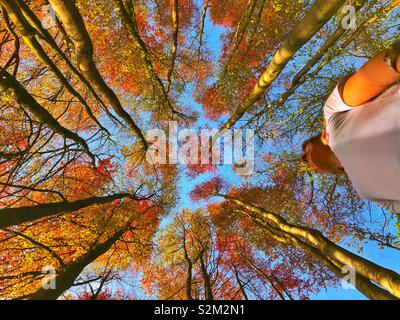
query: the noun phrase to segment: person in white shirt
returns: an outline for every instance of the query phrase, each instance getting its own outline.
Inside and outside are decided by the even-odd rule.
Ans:
[[[395,83],[400,80],[400,41],[391,48],[380,53],[370,60],[356,73],[340,82],[328,99],[324,107],[324,114],[326,125],[325,131],[303,142],[303,153],[301,160],[305,163],[314,171],[321,174],[347,174],[354,187],[361,197],[377,203],[386,209],[400,213],[400,84]]]

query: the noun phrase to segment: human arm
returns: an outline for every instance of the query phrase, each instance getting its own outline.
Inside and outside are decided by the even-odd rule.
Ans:
[[[366,63],[359,71],[350,77],[340,86],[339,90],[345,103],[351,107],[357,107],[375,98],[381,94],[394,83],[400,79],[400,61],[399,54],[396,55],[396,61],[391,67],[385,59],[386,58],[389,50],[385,50],[377,55]],[[394,46],[400,53],[400,42]],[[396,71],[394,68],[395,65]]]

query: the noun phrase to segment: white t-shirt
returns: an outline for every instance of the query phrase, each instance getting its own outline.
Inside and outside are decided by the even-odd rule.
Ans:
[[[324,115],[326,120],[329,145],[342,164],[357,192],[364,198],[377,203],[386,209],[400,213],[400,85],[395,85],[373,100],[360,106],[353,108],[345,104],[339,92],[339,86],[337,86],[326,102],[324,109]]]

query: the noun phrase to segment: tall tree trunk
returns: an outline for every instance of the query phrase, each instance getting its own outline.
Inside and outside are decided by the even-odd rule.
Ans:
[[[121,124],[119,120],[111,113],[109,111],[100,97],[93,87],[85,77],[78,71],[70,60],[64,52],[60,48],[56,42],[48,31],[42,27],[41,22],[38,18],[32,11],[28,5],[22,0],[17,0],[18,4],[20,7],[25,17],[28,21],[31,26],[34,27],[37,33],[43,40],[47,42],[54,52],[64,61],[71,72],[80,79],[81,82],[85,84],[85,85],[93,96],[110,118],[117,122]],[[66,38],[69,37],[68,36],[60,23],[59,22],[59,27]]]
[[[223,73],[224,74],[226,73],[232,60],[238,49],[243,40],[245,34],[250,23],[254,11],[257,3],[257,0],[249,0],[247,6],[243,15],[240,21],[239,22],[235,35],[234,39],[235,43],[227,59]]]
[[[305,17],[292,31],[279,50],[274,55],[270,64],[260,77],[250,93],[240,105],[232,116],[220,131],[232,128],[238,120],[242,118],[246,111],[258,101],[263,95],[267,89],[280,74],[287,64],[301,47],[312,38],[337,11],[343,4],[346,0],[332,0],[328,1],[324,0],[317,0]]]
[[[318,63],[327,51],[333,47],[336,43],[348,30],[343,27],[341,23],[340,25],[332,35],[328,39],[323,45],[317,52],[307,63],[294,77],[292,81],[292,86],[294,86],[302,77],[308,73],[316,63]],[[357,11],[363,7],[368,1],[366,0],[357,1],[354,5],[356,10]]]
[[[337,52],[335,51],[324,56],[324,53],[334,45],[336,41],[341,35],[341,28],[339,28],[327,41],[314,57],[308,61],[306,65],[294,76],[291,85],[280,98],[264,107],[262,110],[249,119],[245,126],[249,123],[252,123],[254,119],[261,117],[264,114],[271,108],[279,108],[285,104],[287,100],[291,97],[300,86],[304,84],[307,79],[312,79],[317,76],[321,69],[337,56]],[[379,19],[390,12],[395,8],[400,5],[400,0],[393,0],[391,3],[384,7],[378,12],[370,18],[365,20],[359,25],[357,30],[341,44],[338,50],[341,51],[349,46],[363,30],[365,30]],[[323,58],[325,59],[316,67],[316,64]],[[307,74],[312,68],[316,68],[311,73]]]
[[[142,132],[129,114],[125,111],[116,95],[110,87],[105,83],[96,66],[93,59],[93,45],[82,18],[74,0],[70,0],[66,1],[62,0],[49,0],[49,2],[54,9],[68,34],[71,38],[75,47],[75,55],[79,68],[88,81],[103,95],[106,97],[117,115],[123,119],[130,127],[137,136],[145,149],[149,148],[147,142]]]
[[[187,260],[187,271],[186,288],[186,299],[189,300],[193,300],[192,293],[192,275],[193,265],[191,261],[189,260]]]
[[[109,133],[100,123],[93,113],[86,101],[74,88],[52,60],[46,53],[35,36],[37,31],[31,26],[24,16],[15,0],[0,0],[1,5],[4,7],[22,36],[25,42],[46,67],[50,71],[51,71],[60,82],[70,93],[72,95],[77,98],[84,108],[86,112],[99,128],[109,134]]]
[[[115,200],[126,198],[132,196],[129,194],[115,194],[115,195],[100,197],[93,197],[72,202],[57,202],[32,206],[28,206],[16,208],[6,208],[0,210],[0,229],[3,229],[12,226],[36,220],[41,218],[54,216],[59,214],[75,212],[75,211],[94,205],[109,203]]]
[[[225,195],[217,194],[220,196],[231,201],[263,218],[270,223],[268,227],[271,232],[278,231],[277,239],[281,238],[281,241],[285,241],[286,238],[300,246],[308,246],[313,254],[318,258],[322,257],[337,267],[351,266],[359,276],[376,283],[390,292],[387,296],[388,299],[390,296],[400,298],[400,275],[393,271],[382,267],[347,250],[337,245],[325,237],[317,230],[310,228],[294,225],[289,223],[278,214],[268,211],[232,197]],[[376,286],[376,294],[384,297],[385,295],[380,288]],[[367,295],[369,292],[362,292]],[[276,227],[272,226],[271,224],[276,225]]]
[[[282,231],[272,226],[259,218],[250,215],[246,210],[242,212],[251,217],[254,222],[261,226],[271,237],[280,242],[298,247],[310,254],[323,264],[332,272],[340,278],[344,277],[342,272],[345,265],[340,263],[334,259],[326,257],[318,250],[308,243]],[[398,300],[395,296],[373,283],[368,279],[360,274],[356,274],[354,286],[358,290],[368,298],[375,300]]]
[[[233,268],[236,280],[239,286],[240,290],[240,291],[242,294],[245,300],[249,300],[244,286],[239,276],[238,270],[237,270],[235,266]]]
[[[36,117],[39,122],[46,125],[54,132],[67,139],[70,139],[79,145],[84,149],[85,153],[89,155],[94,165],[95,163],[95,156],[92,154],[86,141],[77,134],[62,126],[44,107],[40,105],[24,87],[11,75],[5,70],[0,71],[0,92],[10,90],[17,101],[24,109]]]
[[[173,42],[171,56],[171,63],[170,67],[168,71],[167,80],[168,82],[167,93],[169,93],[171,89],[172,83],[172,76],[175,68],[177,52],[178,48],[179,25],[180,20],[179,19],[179,1],[177,0],[173,0],[172,8],[171,12],[173,28]]]
[[[200,254],[199,258],[200,264],[201,274],[202,272],[204,282],[205,298],[207,300],[214,300],[214,298],[211,284],[210,277],[205,264],[204,258],[203,256],[204,252],[203,250]]]
[[[250,267],[265,279],[269,284],[272,289],[279,298],[281,300],[286,300],[280,289],[276,286],[272,278],[259,268],[249,259],[243,256],[242,256],[246,261]]]
[[[188,254],[186,243],[186,230],[184,229],[183,247],[184,251],[184,255],[187,265],[187,270],[186,289],[186,299],[189,300],[193,300],[192,291],[192,282],[193,274],[192,276],[193,270],[193,263]]]
[[[56,289],[52,290],[52,289],[47,290],[43,288],[38,289],[36,292],[29,296],[28,300],[55,300],[59,297],[73,285],[77,277],[81,274],[85,267],[94,261],[102,255],[107,252],[116,241],[121,238],[125,230],[121,230],[116,233],[113,236],[103,243],[99,244],[93,248],[89,249],[89,251],[75,261],[70,264],[63,270],[55,276]]]
[[[130,33],[139,52],[145,68],[149,76],[156,85],[160,89],[163,102],[163,104],[169,108],[173,113],[177,113],[174,109],[169,99],[168,94],[168,89],[164,85],[161,79],[154,69],[154,66],[151,60],[151,55],[145,43],[140,35],[137,27],[134,9],[130,0],[115,0],[117,8],[124,24],[127,26]],[[175,64],[175,58],[174,60],[174,66]],[[176,15],[178,14],[176,11]]]
[[[205,23],[210,0],[206,0],[206,1],[203,7],[202,12],[201,21],[199,30],[198,39],[199,45],[197,51],[197,58],[199,64],[201,56],[201,51],[203,44],[203,38]]]

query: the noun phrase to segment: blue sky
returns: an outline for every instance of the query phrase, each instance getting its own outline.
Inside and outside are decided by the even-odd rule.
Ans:
[[[381,249],[374,243],[371,242],[364,245],[364,252],[358,254],[369,260],[389,269],[400,272],[400,261],[398,251],[391,249]],[[205,204],[191,202],[188,195],[195,185],[205,181],[209,180],[212,174],[205,174],[200,176],[195,179],[190,179],[183,174],[178,183],[180,200],[174,212],[178,212],[185,208],[192,209],[196,209]],[[367,299],[355,289],[346,290],[340,286],[336,288],[331,288],[327,290],[311,296],[312,299],[318,299],[322,300],[331,299],[343,300],[350,299]],[[221,51],[221,42],[220,38],[225,30],[218,26],[213,25],[207,15],[205,30],[207,37],[207,45],[214,55],[214,59],[218,59]],[[204,127],[207,123],[207,127],[214,128],[219,128],[222,122],[220,118],[218,122],[206,120],[201,108],[193,99],[189,89],[182,99],[185,104],[189,105],[197,111],[201,115],[195,127]],[[243,181],[237,177],[230,166],[223,166],[218,169],[218,174],[224,177],[226,180],[234,185],[238,185]],[[382,219],[381,210],[375,206],[373,206],[372,214],[374,219]],[[256,157],[259,157],[268,150],[256,150]],[[394,224],[392,224],[389,226],[395,234]],[[169,217],[164,221],[163,225],[169,222]],[[354,252],[354,249],[343,246],[347,249]]]
[[[194,179],[189,178],[183,172],[178,182],[178,188],[179,200],[177,206],[172,210],[171,215],[162,221],[161,228],[169,223],[173,214],[179,212],[184,208],[194,210],[203,207],[206,203],[193,203],[190,199],[189,195],[195,186],[202,182],[210,180],[213,174],[204,174]],[[364,253],[355,252],[367,259],[389,269],[400,272],[400,261],[398,251],[391,249],[381,249],[374,243],[363,244],[364,249]],[[205,127],[218,129],[226,118],[222,118],[217,121],[211,121],[205,118],[202,108],[194,101],[192,93],[193,86],[189,86],[181,99],[182,104],[190,106],[194,110],[199,113],[199,118],[196,124],[189,129],[196,129]],[[340,286],[326,290],[323,290],[319,293],[311,296],[312,299],[318,299],[322,300],[331,299],[339,300],[354,299],[366,299],[363,295],[356,290],[346,290]],[[213,25],[207,15],[205,30],[207,37],[207,46],[213,53],[215,61],[217,61],[221,52],[221,42],[220,38],[225,30],[218,26]],[[232,185],[240,185],[244,180],[238,177],[233,171],[231,166],[227,165],[219,168],[217,173]],[[145,295],[140,288],[140,279],[132,279],[132,283],[134,283],[136,288],[135,293],[142,298],[152,298],[152,296]],[[375,221],[379,221],[382,217],[380,209],[373,205],[372,213],[372,217]],[[256,163],[263,153],[270,151],[271,149],[260,150],[256,148]],[[300,58],[296,58],[295,65],[301,66],[305,57]],[[273,92],[277,94],[281,92],[282,88],[274,87]],[[395,234],[394,222],[387,227]],[[354,252],[353,248],[343,246],[347,249]],[[256,181],[258,177],[253,177],[252,180]],[[195,1],[200,4],[200,0]],[[363,213],[367,216],[367,211]]]

